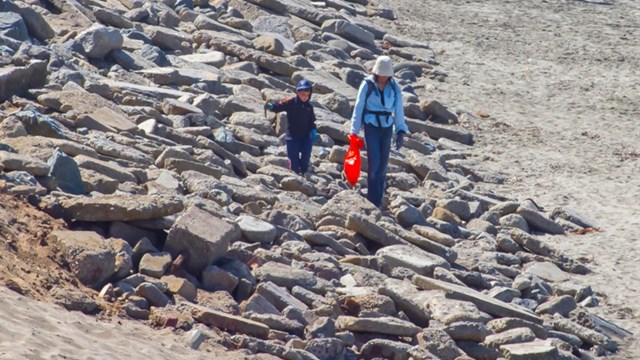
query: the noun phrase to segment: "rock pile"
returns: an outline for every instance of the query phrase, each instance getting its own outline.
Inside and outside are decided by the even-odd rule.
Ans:
[[[50,232],[45,245],[56,250],[56,260],[96,293],[75,299],[68,307],[90,313],[118,303],[121,315],[190,331],[193,348],[206,341],[284,359],[583,359],[614,352],[623,331],[587,312],[599,300],[590,287],[573,282],[567,273],[584,274],[589,269],[545,244],[536,234],[561,234],[594,227],[590,221],[563,207],[547,214],[531,200],[519,201],[482,190],[482,183],[504,181],[464,156],[473,135],[456,125],[459,121],[475,121],[470,113],[453,113],[440,103],[415,96],[415,89],[427,82],[447,79],[427,44],[387,33],[373,18],[394,19],[393,11],[374,6],[366,0],[312,2],[305,0],[157,0],[89,0],[0,1],[0,164],[2,192],[24,197],[50,215],[67,220],[69,230]],[[388,194],[383,213],[366,201],[360,188],[348,189],[341,177],[350,112],[361,80],[378,54],[392,55],[412,135],[402,150],[392,152],[388,178]],[[313,171],[302,178],[289,171],[283,145],[286,116],[264,117],[262,102],[291,96],[292,84],[303,78],[313,81],[319,138],[314,146]]]

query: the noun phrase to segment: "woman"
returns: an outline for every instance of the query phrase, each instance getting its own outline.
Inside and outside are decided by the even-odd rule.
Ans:
[[[287,132],[285,137],[290,169],[299,175],[303,175],[308,171],[313,142],[317,136],[317,132],[315,122],[316,119],[313,106],[310,102],[312,91],[312,84],[306,80],[300,80],[295,88],[296,96],[288,98],[276,104],[269,102],[265,103],[265,109],[278,113],[284,111],[287,113],[288,126]]]
[[[357,136],[362,125],[364,131],[368,165],[367,174],[367,199],[380,209],[385,188],[387,167],[390,153],[394,125],[397,135],[395,145],[397,150],[403,145],[404,137],[408,130],[404,117],[402,92],[398,85],[392,78],[394,74],[392,60],[387,56],[381,56],[377,58],[371,75],[364,79],[359,89],[352,116],[351,133]]]

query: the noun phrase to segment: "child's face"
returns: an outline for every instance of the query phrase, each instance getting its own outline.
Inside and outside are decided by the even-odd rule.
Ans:
[[[298,97],[304,102],[308,101],[310,97],[310,90],[299,90],[297,91],[296,92]]]

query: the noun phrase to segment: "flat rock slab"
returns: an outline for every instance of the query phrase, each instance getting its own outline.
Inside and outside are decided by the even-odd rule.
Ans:
[[[552,263],[548,262],[535,262],[525,267],[525,272],[530,274],[535,275],[546,281],[553,282],[563,282],[569,279],[569,275],[561,269],[556,265]]]
[[[385,264],[391,268],[400,267],[404,267],[412,270],[421,275],[428,276],[432,276],[433,272],[436,267],[441,267],[446,269],[450,269],[450,264],[445,260],[438,256],[429,253],[413,246],[401,245],[393,245],[382,248],[377,251],[376,256],[382,257],[385,261]]]
[[[547,341],[534,341],[530,342],[516,344],[502,345],[500,349],[505,357],[509,360],[541,360],[556,359],[559,354],[557,348],[552,345]]]
[[[524,319],[538,324],[542,324],[542,319],[534,314],[527,312],[516,307],[498,300],[469,288],[433,279],[418,275],[413,277],[413,283],[420,288],[427,290],[442,290],[451,298],[465,301],[469,301],[475,304],[480,310],[495,316],[502,317],[515,317]]]
[[[407,336],[412,337],[422,331],[422,329],[410,322],[393,317],[365,318],[359,318],[348,316],[339,316],[336,321],[336,330],[343,331],[361,332],[382,334],[396,336]]]
[[[60,200],[58,204],[62,207],[63,218],[95,222],[122,221],[147,220],[159,218],[177,213],[183,209],[183,204],[181,200],[176,197],[164,196],[158,196],[136,195],[127,194],[125,195],[107,195],[95,198],[81,197]]]
[[[235,332],[257,337],[263,339],[267,339],[270,331],[269,327],[261,323],[233,315],[210,309],[200,306],[192,306],[192,314],[195,320],[210,326],[220,328],[231,332]]]

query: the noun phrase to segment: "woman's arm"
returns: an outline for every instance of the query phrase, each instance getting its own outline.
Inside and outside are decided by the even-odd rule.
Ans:
[[[363,114],[365,109],[366,95],[368,85],[367,81],[363,80],[360,85],[354,106],[354,110],[352,114],[351,121],[351,128],[350,133],[358,135],[359,132],[362,125],[363,118]]]
[[[396,87],[395,106],[395,115],[394,119],[395,129],[396,133],[401,132],[408,133],[409,131],[405,121],[403,105],[403,98],[402,91],[394,80],[391,85]]]

